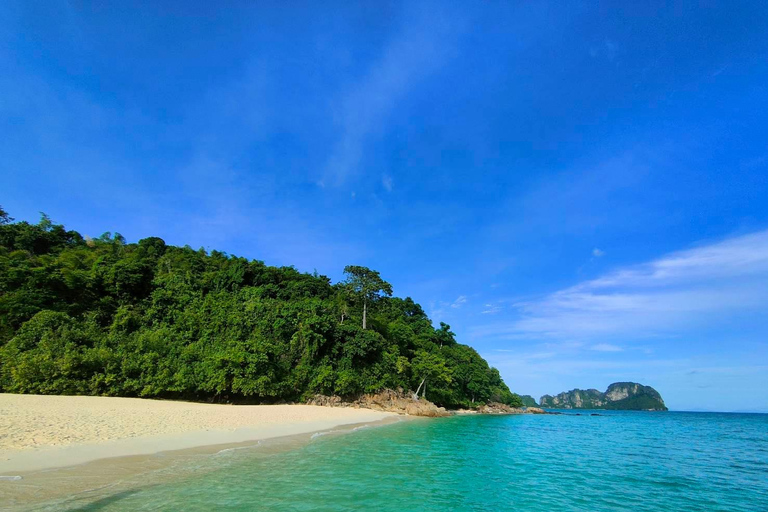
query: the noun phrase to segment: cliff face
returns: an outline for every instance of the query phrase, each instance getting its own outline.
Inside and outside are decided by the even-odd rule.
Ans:
[[[542,396],[539,403],[541,407],[569,409],[603,409],[626,410],[667,410],[661,395],[652,387],[630,382],[612,383],[604,393],[594,389],[583,390],[577,389],[561,393],[555,396],[547,395]]]

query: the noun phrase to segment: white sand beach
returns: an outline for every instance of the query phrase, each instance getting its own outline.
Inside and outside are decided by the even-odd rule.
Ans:
[[[139,455],[211,445],[234,443],[323,431],[337,426],[373,422],[396,416],[392,413],[352,408],[334,408],[304,405],[224,405],[128,398],[77,396],[51,396],[0,394],[0,476],[14,475],[20,472],[67,466],[116,456]]]

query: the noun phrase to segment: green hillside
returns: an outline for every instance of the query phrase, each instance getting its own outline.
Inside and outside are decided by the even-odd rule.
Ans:
[[[351,396],[384,388],[425,389],[427,398],[442,406],[465,407],[493,400],[519,407],[521,398],[510,392],[498,374],[470,347],[457,343],[448,325],[434,327],[422,308],[410,298],[392,297],[391,287],[375,272],[363,267],[346,267],[347,280],[335,284],[323,275],[302,273],[292,267],[276,267],[215,251],[169,246],[160,238],[146,238],[131,244],[118,234],[107,233],[93,240],[53,223],[45,215],[39,224],[12,221],[0,208],[0,391],[18,393],[71,394],[180,398],[201,400],[271,402],[282,400],[301,400],[318,393]]]

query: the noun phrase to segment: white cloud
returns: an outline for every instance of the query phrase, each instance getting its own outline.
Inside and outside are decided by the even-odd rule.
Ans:
[[[742,278],[756,275],[764,277],[768,277],[768,230],[725,240],[721,242],[685,251],[676,252],[647,264],[614,272],[602,278],[585,284],[593,289],[626,286],[657,287],[704,281]]]
[[[593,338],[603,336],[648,337],[662,335],[666,337],[699,325],[709,325],[745,312],[768,311],[768,230],[731,238],[692,249],[673,253],[647,263],[619,269],[603,276],[553,293],[541,299],[517,304],[518,319],[502,324],[484,326],[475,331],[475,335],[514,338]]]
[[[467,301],[467,297],[463,295],[461,295],[452,303],[451,303],[450,307],[455,309],[459,308],[464,305]]]
[[[452,309],[459,309],[469,301],[465,295],[459,295],[453,302],[441,301],[430,301],[428,309],[430,317],[435,324],[445,319],[446,314],[451,312]]]
[[[501,311],[502,309],[499,305],[489,304],[484,304],[484,310],[480,313],[485,314],[495,314]]]
[[[592,255],[597,258],[601,257],[605,255],[605,252],[601,250],[598,248],[594,248],[592,251]]]
[[[389,192],[391,192],[393,188],[393,181],[391,177],[387,175],[384,175],[382,179],[382,186]]]

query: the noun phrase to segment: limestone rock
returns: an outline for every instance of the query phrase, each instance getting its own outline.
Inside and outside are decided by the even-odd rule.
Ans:
[[[576,389],[553,396],[549,395],[542,396],[539,403],[542,407],[568,409],[603,409],[626,410],[644,410],[663,411],[667,409],[661,396],[654,388],[631,382],[618,382],[610,385],[605,393],[592,389],[584,390]]]
[[[502,403],[494,402],[490,402],[487,404],[481,405],[476,408],[477,412],[483,414],[520,414],[524,412],[524,409],[520,408],[514,408]]]

